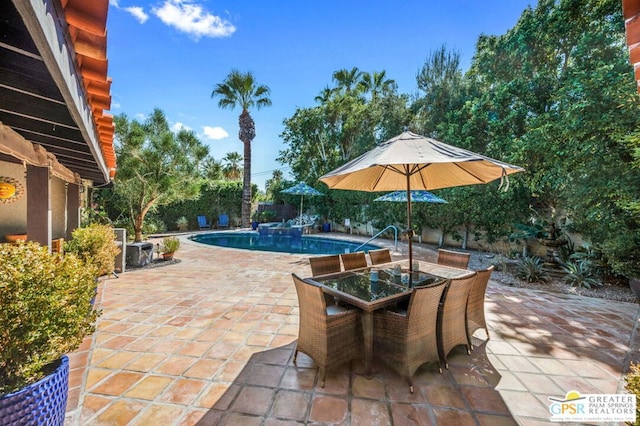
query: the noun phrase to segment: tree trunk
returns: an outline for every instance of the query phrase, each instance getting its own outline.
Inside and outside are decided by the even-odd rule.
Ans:
[[[244,148],[243,190],[241,210],[241,226],[247,229],[250,225],[251,201],[252,196],[251,192],[251,143],[255,136],[255,123],[247,110],[243,110],[239,118],[239,139],[243,142]]]
[[[251,141],[244,142],[244,160],[243,183],[242,201],[241,218],[242,227],[247,229],[250,225],[251,203],[252,196],[251,185]]]
[[[141,242],[142,240],[142,234],[143,220],[144,218],[142,214],[138,214],[135,218],[134,223],[134,229],[135,233],[134,242]]]
[[[468,235],[469,231],[469,227],[465,225],[464,230],[462,245],[462,249],[466,250],[467,248]]]

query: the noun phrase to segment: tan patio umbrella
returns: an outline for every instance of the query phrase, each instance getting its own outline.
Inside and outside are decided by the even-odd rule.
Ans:
[[[433,139],[406,131],[332,171],[319,178],[332,189],[357,190],[369,192],[407,190],[407,214],[409,245],[409,264],[412,265],[412,242],[413,232],[411,228],[411,190],[431,190],[450,187],[487,183],[499,178],[505,179],[508,186],[508,175],[525,170],[523,168],[483,156],[464,149],[446,144]]]

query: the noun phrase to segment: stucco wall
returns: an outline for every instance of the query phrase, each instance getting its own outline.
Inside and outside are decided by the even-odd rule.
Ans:
[[[27,206],[26,187],[25,169],[22,164],[11,163],[0,161],[0,176],[4,176],[15,179],[21,183],[25,189],[25,193],[16,201],[9,203],[0,203],[0,241],[4,241],[4,236],[8,234],[22,233],[26,233],[27,226],[26,219]]]

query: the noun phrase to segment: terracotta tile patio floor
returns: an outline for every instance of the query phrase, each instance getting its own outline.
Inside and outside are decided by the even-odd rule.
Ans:
[[[362,362],[354,362],[328,373],[325,388],[319,387],[317,371],[310,359],[301,353],[295,366],[292,360],[298,329],[297,297],[290,274],[311,275],[306,256],[208,247],[184,239],[176,265],[142,270],[132,270],[102,282],[97,302],[103,311],[95,334],[72,358],[72,366],[87,358],[89,367],[71,378],[77,389],[69,395],[79,406],[68,411],[66,425],[294,425],[302,424],[363,425],[533,425],[549,423],[548,396],[563,397],[570,390],[586,393],[614,393],[623,391],[622,372],[631,360],[638,360],[640,338],[636,333],[639,305],[512,288],[491,282],[488,289],[486,308],[491,340],[479,330],[475,349],[469,357],[461,346],[449,357],[450,369],[439,374],[434,364],[422,366],[415,375],[416,393],[410,394],[405,381],[376,360],[372,379],[364,378]],[[435,254],[419,247],[415,250],[426,260],[435,260]]]

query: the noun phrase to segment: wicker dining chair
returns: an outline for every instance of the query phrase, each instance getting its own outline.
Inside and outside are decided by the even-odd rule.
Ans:
[[[468,253],[439,249],[438,252],[437,263],[441,265],[454,267],[462,269],[467,269],[469,264],[470,254]]]
[[[326,304],[322,289],[316,285],[300,278],[297,274],[292,274],[299,302],[299,333],[293,360],[296,364],[298,352],[304,352],[317,364],[320,372],[321,387],[324,387],[326,370],[363,356],[363,336],[360,311],[356,309],[347,309],[341,306]]]
[[[383,249],[373,250],[368,251],[372,266],[375,265],[384,263],[388,263],[392,261],[390,250],[387,248]]]
[[[472,283],[475,280],[476,272],[472,272],[462,277],[451,279],[443,294],[438,313],[437,328],[438,350],[442,364],[448,369],[447,355],[456,346],[464,344],[469,355],[470,353],[470,347],[467,339],[466,322],[465,318],[467,302]]]
[[[472,284],[468,299],[466,310],[466,326],[468,342],[469,346],[473,349],[472,341],[471,339],[475,331],[479,329],[485,329],[488,341],[490,338],[489,331],[486,322],[484,305],[487,286],[494,267],[492,265],[486,269],[478,271]]]
[[[355,269],[364,268],[368,266],[366,258],[365,253],[360,251],[361,252],[356,252],[350,253],[340,254],[344,268],[345,271]]]
[[[446,285],[447,281],[443,280],[435,284],[414,289],[411,295],[407,312],[401,312],[390,310],[379,310],[374,313],[374,352],[381,360],[407,379],[409,383],[411,393],[413,393],[412,375],[423,364],[434,361],[438,362],[439,371],[442,372],[439,355],[437,348],[437,332],[436,327],[438,311],[438,305]]]
[[[313,277],[314,276],[323,275],[333,273],[341,272],[341,266],[340,259],[339,255],[327,255],[329,256],[310,257],[309,261]]]

